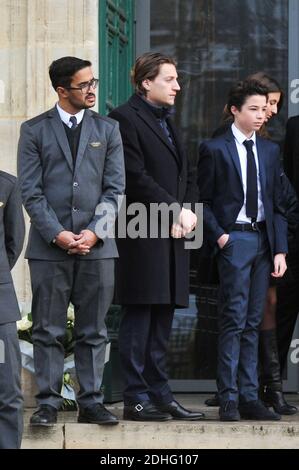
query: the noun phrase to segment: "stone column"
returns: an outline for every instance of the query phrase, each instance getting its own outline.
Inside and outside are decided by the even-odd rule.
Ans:
[[[94,73],[98,76],[98,52],[99,48],[98,35],[98,0],[0,0],[1,23],[0,34],[0,169],[16,174],[17,145],[18,141],[20,124],[24,121],[45,111],[53,106],[56,100],[56,93],[52,90],[48,74],[48,67],[53,60],[66,55],[72,55],[89,60],[93,63]],[[18,297],[20,302],[30,302],[30,285],[27,264],[22,256],[13,272]]]

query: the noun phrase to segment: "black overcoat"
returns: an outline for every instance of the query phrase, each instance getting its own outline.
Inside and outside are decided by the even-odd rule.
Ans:
[[[169,205],[177,202],[181,205],[185,202],[194,203],[197,199],[197,192],[195,180],[196,176],[188,163],[177,132],[169,117],[167,123],[176,146],[171,144],[152,111],[142,98],[134,94],[128,102],[112,111],[109,115],[119,122],[124,148],[126,175],[126,208],[131,203],[141,202],[147,207],[152,203],[165,203]],[[115,302],[122,304],[174,304],[178,307],[188,307],[189,287],[189,251],[184,246],[184,239],[162,238],[117,238],[117,243],[120,257],[116,262],[116,287]]]

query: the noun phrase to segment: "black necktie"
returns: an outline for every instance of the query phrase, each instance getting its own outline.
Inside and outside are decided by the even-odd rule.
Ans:
[[[246,202],[246,216],[256,221],[257,217],[258,207],[258,201],[257,178],[257,170],[254,155],[252,148],[254,143],[252,140],[245,140],[243,143],[246,148],[247,152],[247,179]]]
[[[76,116],[71,116],[69,120],[72,124],[71,129],[75,130],[78,126],[77,120]]]

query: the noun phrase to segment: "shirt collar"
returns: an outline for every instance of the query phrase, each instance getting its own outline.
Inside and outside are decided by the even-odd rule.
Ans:
[[[255,131],[250,138],[246,137],[235,125],[234,122],[231,127],[232,132],[235,138],[240,145],[242,145],[245,140],[252,140],[254,143],[255,146],[256,142],[256,135]]]
[[[84,116],[85,109],[80,110],[79,112],[73,115],[74,114],[70,114],[61,108],[57,102],[56,107],[62,121],[69,127],[71,127],[70,118],[71,116],[75,116],[77,120],[77,124],[79,125],[82,120]]]

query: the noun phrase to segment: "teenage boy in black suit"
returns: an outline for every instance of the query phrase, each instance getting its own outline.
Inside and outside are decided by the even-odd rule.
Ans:
[[[258,399],[257,355],[259,326],[262,320],[264,304],[271,270],[274,277],[282,277],[286,269],[285,256],[287,252],[287,222],[278,209],[281,192],[279,156],[279,149],[277,145],[256,135],[265,118],[267,98],[267,90],[257,82],[248,80],[239,83],[231,89],[227,103],[234,120],[230,129],[219,137],[202,143],[199,150],[198,183],[200,194],[200,201],[204,203],[204,218],[205,232],[209,242],[217,252],[217,261],[220,279],[218,373],[218,387],[220,402],[220,419],[224,421],[236,421],[241,418],[259,420],[273,420],[280,419],[279,415],[268,410]]]

